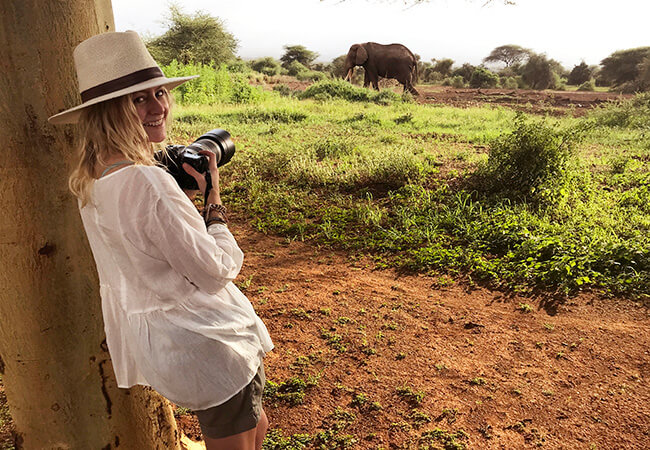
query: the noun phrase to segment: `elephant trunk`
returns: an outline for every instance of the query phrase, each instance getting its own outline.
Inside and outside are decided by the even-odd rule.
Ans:
[[[350,81],[351,83],[353,72],[353,68],[350,68],[347,73],[344,79],[346,81]]]

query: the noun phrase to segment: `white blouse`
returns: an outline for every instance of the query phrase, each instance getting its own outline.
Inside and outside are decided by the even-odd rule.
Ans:
[[[248,300],[233,283],[242,266],[243,254],[226,225],[214,224],[207,230],[199,213],[171,176],[159,167],[135,165],[120,169],[95,181],[92,190],[91,200],[80,212],[97,267],[107,343],[119,388],[127,388],[136,384],[149,385],[176,404],[195,410],[205,409],[226,402],[252,380],[264,355],[274,347],[267,330]]]

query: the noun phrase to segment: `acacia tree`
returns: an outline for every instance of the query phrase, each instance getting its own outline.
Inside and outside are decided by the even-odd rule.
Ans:
[[[514,65],[520,64],[531,55],[531,51],[520,46],[516,45],[505,45],[494,48],[488,56],[484,58],[483,62],[487,63],[494,62],[500,62],[504,63],[506,67],[510,67]]]
[[[294,45],[292,46],[286,45],[283,47],[285,50],[285,52],[280,58],[283,67],[288,69],[294,61],[298,62],[307,68],[309,68],[314,60],[320,55],[315,52],[309,50],[305,47],[301,45]]]
[[[234,59],[238,43],[235,37],[226,30],[221,20],[206,13],[199,11],[192,15],[183,13],[179,6],[171,4],[167,20],[168,30],[161,36],[152,39],[147,42],[147,47],[156,61],[161,64],[169,64],[173,59],[185,64],[193,62],[197,63],[218,65]]]
[[[46,122],[48,116],[79,103],[71,50],[81,41],[99,32],[115,30],[110,0],[77,0],[54,2],[0,0],[0,60],[3,66],[0,81],[0,140],[4,145],[0,157],[0,203],[4,212],[0,218],[0,262],[3,267],[0,273],[0,369],[16,434],[16,448],[43,449],[48,448],[103,449],[116,447],[138,449],[178,449],[177,429],[168,404],[156,394],[145,388],[118,390],[105,344],[96,273],[75,200],[67,190],[67,173],[71,165],[74,130],[70,127],[53,127]]]
[[[533,89],[543,90],[551,87],[554,81],[552,66],[551,60],[550,60],[544,55],[535,54],[529,57],[528,62],[523,66],[522,73],[522,77],[525,83]]]

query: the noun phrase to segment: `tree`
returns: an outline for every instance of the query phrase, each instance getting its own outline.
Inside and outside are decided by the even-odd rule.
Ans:
[[[158,63],[166,65],[176,60],[184,64],[195,63],[218,65],[234,59],[238,43],[234,36],[226,30],[221,20],[206,13],[198,11],[193,15],[184,14],[179,6],[171,4],[167,24],[169,28],[163,35],[147,41],[147,47]]]
[[[255,60],[251,62],[251,68],[256,71],[270,76],[277,75],[280,73],[281,67],[278,61],[271,57],[263,57]]]
[[[476,67],[470,79],[469,83],[471,88],[493,88],[497,86],[499,80],[498,76],[494,73],[482,67]]]
[[[615,86],[620,86],[628,82],[633,82],[639,76],[639,66],[644,59],[650,56],[650,47],[642,47],[638,48],[617,51],[601,61],[601,65],[600,78]]]
[[[539,55],[535,54],[529,57],[528,61],[524,66],[522,72],[522,77],[525,83],[533,89],[543,90],[551,87],[554,81],[551,61],[544,55]]]
[[[282,66],[287,69],[295,60],[307,68],[310,68],[311,64],[319,55],[318,53],[309,50],[301,45],[296,45],[292,46],[286,45],[283,48],[285,49],[285,53],[281,56]]]
[[[572,85],[580,85],[590,80],[592,76],[592,72],[590,67],[583,61],[581,64],[574,66],[570,73],[568,77],[568,83]]]
[[[503,62],[507,68],[517,64],[520,64],[530,56],[532,52],[529,50],[516,45],[503,45],[496,48],[482,61],[486,63],[495,62]]]
[[[2,203],[0,254],[0,318],[0,368],[16,433],[16,448],[38,449],[55,448],[93,449],[109,448],[158,449],[178,448],[177,430],[169,405],[156,394],[145,388],[118,389],[105,345],[96,271],[75,200],[67,189],[68,168],[73,158],[71,146],[75,131],[70,127],[55,127],[47,124],[47,117],[79,102],[71,52],[78,43],[94,34],[114,29],[110,0],[79,0],[51,3],[45,8],[38,0],[23,0],[19,8],[14,0],[0,0],[3,16],[0,31],[0,60],[3,64],[0,86],[0,139],[4,147],[0,155]]]
[[[452,76],[461,76],[464,80],[465,82],[469,83],[470,80],[476,68],[476,67],[471,64],[467,63],[464,63],[461,67],[453,70],[452,72]]]
[[[439,73],[444,77],[450,77],[453,64],[454,64],[454,60],[449,58],[439,59],[441,60],[433,59],[432,60],[433,65],[432,70]]]

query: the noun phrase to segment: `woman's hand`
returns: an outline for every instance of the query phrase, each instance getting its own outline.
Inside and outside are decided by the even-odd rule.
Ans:
[[[199,190],[193,190],[183,189],[186,195],[193,201],[196,196],[199,192],[205,193],[207,185],[207,182],[204,175],[195,170],[193,167],[186,163],[182,164],[183,169],[196,180]]]
[[[210,203],[217,204],[221,204],[220,189],[220,183],[219,171],[217,165],[217,160],[216,155],[212,152],[207,150],[203,150],[198,153],[208,157],[209,160],[208,169],[210,173],[212,184],[212,188],[210,191],[206,200],[206,204]]]

